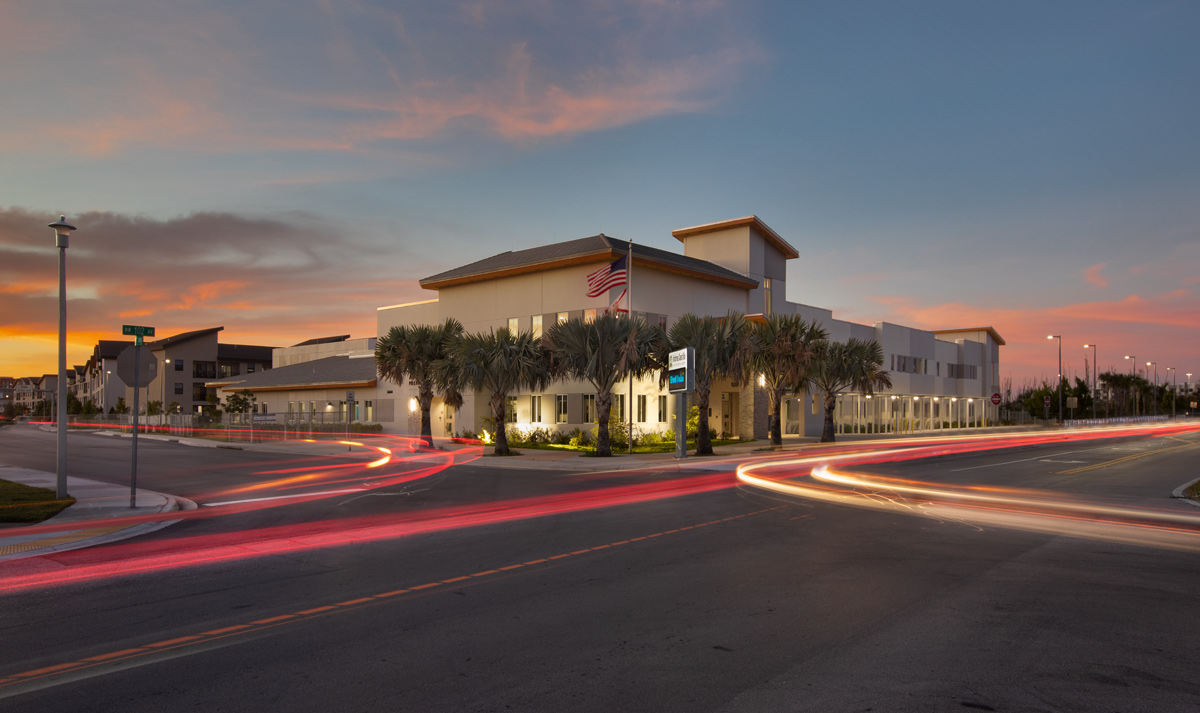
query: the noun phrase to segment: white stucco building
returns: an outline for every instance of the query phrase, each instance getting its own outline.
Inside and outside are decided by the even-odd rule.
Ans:
[[[874,339],[882,345],[893,389],[870,397],[849,393],[839,397],[838,422],[840,431],[927,431],[958,423],[991,424],[997,415],[989,396],[999,391],[999,348],[1005,341],[990,327],[928,331],[882,322],[865,325],[835,319],[830,310],[786,301],[787,261],[799,257],[798,251],[756,216],[680,229],[672,233],[683,245],[683,255],[601,235],[495,255],[421,280],[421,286],[437,293],[435,299],[378,308],[378,335],[399,324],[435,324],[453,316],[470,332],[507,327],[538,332],[559,320],[592,317],[608,308],[625,288],[619,287],[597,297],[586,296],[587,275],[632,251],[631,301],[635,313],[667,328],[684,313],[723,315],[732,309],[756,319],[774,313],[798,314],[821,324],[833,340]],[[510,410],[519,428],[567,429],[592,423],[594,416],[589,384],[568,382],[553,384],[545,392],[516,394],[510,398]],[[715,386],[711,399],[711,425],[718,431],[734,436],[764,438],[767,427],[765,394],[752,383]],[[623,415],[631,407],[637,431],[673,428],[673,401],[653,378],[634,383],[632,403],[626,404],[627,385],[617,387],[614,400]],[[475,394],[456,415],[435,401],[432,424],[436,436],[480,430],[483,418],[489,416],[488,394]],[[784,410],[784,436],[819,435],[824,416],[811,394],[787,399]],[[395,421],[384,430],[416,433],[417,418],[411,416],[413,387],[380,382],[378,400],[395,400]]]

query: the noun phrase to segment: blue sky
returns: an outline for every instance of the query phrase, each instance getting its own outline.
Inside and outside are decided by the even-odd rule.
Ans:
[[[318,335],[372,331],[376,306],[429,297],[414,281],[484,255],[600,233],[676,250],[672,229],[755,213],[801,251],[789,274],[788,299],[833,308],[838,317],[940,328],[992,325],[1007,339],[1001,373],[1020,383],[1054,375],[1057,353],[1044,335],[1062,333],[1068,374],[1083,372],[1084,342],[1100,343],[1100,368],[1129,368],[1123,354],[1199,372],[1200,198],[1200,4],[1193,2],[618,2],[388,3],[368,2],[24,2],[0,1],[0,243],[5,321],[0,327],[0,374],[51,371],[54,363],[54,257],[48,222],[63,212],[80,227],[71,248],[73,364],[85,360],[92,343],[135,317],[172,332],[224,324],[229,342],[288,344]],[[186,257],[159,249],[187,244]]]

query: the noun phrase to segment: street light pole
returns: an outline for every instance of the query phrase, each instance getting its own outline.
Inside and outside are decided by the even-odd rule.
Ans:
[[[1131,364],[1132,368],[1132,375],[1137,376],[1137,360],[1135,355],[1125,355],[1123,359],[1132,360]],[[1137,386],[1136,381],[1132,385],[1132,389],[1134,397],[1134,417],[1138,416],[1137,405]]]
[[[1056,386],[1059,394],[1058,422],[1063,425],[1063,384],[1062,361],[1062,339],[1061,335],[1048,335],[1046,339],[1058,339],[1058,382]]]
[[[1147,361],[1146,363],[1148,376],[1149,374],[1149,368],[1152,364],[1154,367],[1154,379],[1152,391],[1153,400],[1152,411],[1153,416],[1157,416],[1157,404],[1158,400],[1157,389],[1157,366],[1156,362]]]
[[[161,375],[160,419],[160,429],[165,431],[166,423],[165,385],[167,376],[167,365],[171,364],[171,359],[164,358],[164,366]],[[165,350],[164,355],[165,358]]]
[[[47,225],[55,230],[58,251],[59,283],[58,366],[57,401],[57,434],[56,499],[64,499],[68,497],[67,491],[66,394],[66,308],[65,255],[69,242],[69,233],[77,228],[65,222],[65,214],[57,221]]]
[[[1091,348],[1093,352],[1092,374],[1093,378],[1092,399],[1092,404],[1093,420],[1097,419],[1096,412],[1098,373],[1098,368],[1096,352],[1097,348],[1097,344],[1084,344],[1085,348]]]
[[[1176,419],[1176,394],[1177,390],[1176,379],[1176,367],[1166,367],[1166,369],[1172,372],[1172,419]]]

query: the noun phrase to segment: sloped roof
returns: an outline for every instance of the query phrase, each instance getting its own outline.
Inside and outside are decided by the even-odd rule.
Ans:
[[[189,340],[216,333],[223,330],[224,326],[191,331],[164,338],[151,343],[147,344],[152,350],[157,351],[169,346],[175,345]]]
[[[267,346],[224,344],[218,343],[218,360],[243,361],[271,362],[274,347]]]
[[[350,335],[342,335],[310,339],[294,345],[292,346],[296,347],[307,346],[323,344],[343,342],[349,339]]]
[[[962,329],[952,329],[932,330],[933,334],[941,336],[967,332],[988,332],[989,334],[997,344],[1002,346],[1007,345],[1005,341],[993,327],[989,326],[978,327]]]
[[[371,354],[364,357],[352,357],[341,355],[291,365],[206,383],[210,387],[233,387],[261,391],[374,386],[377,380],[376,361]]]
[[[112,340],[98,340],[94,356],[97,356],[101,359],[114,359],[128,346],[133,345],[134,341]]]
[[[600,234],[594,236],[517,251],[508,251],[419,280],[422,288],[434,290],[450,286],[548,270],[573,265],[614,260],[628,254],[630,243]],[[747,289],[759,287],[756,280],[708,261],[698,259],[647,246],[633,243],[633,267],[643,266]]]

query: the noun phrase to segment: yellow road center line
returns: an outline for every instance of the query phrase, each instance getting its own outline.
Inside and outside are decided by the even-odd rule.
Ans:
[[[1195,443],[1188,443],[1185,445],[1178,446],[1135,454],[1096,464],[1058,472],[1055,474],[1064,474],[1071,475],[1102,468],[1141,458],[1165,453],[1185,448],[1193,447]]]

